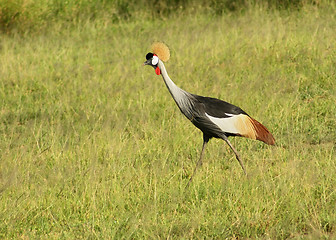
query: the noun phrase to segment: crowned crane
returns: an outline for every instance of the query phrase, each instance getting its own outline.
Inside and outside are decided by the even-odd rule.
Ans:
[[[163,43],[156,43],[152,45],[152,52],[147,53],[144,65],[148,65],[154,67],[156,75],[161,75],[171,95],[182,113],[198,128],[203,132],[203,144],[199,159],[187,185],[188,186],[194,175],[198,166],[202,165],[202,158],[206,145],[211,138],[219,138],[225,141],[233,151],[243,171],[246,175],[246,171],[237,151],[232,145],[228,139],[231,136],[239,136],[262,141],[267,144],[271,145],[275,145],[275,139],[266,127],[251,117],[244,111],[240,108],[227,102],[215,98],[199,96],[199,95],[192,94],[180,88],[171,80],[163,63],[163,61],[167,61],[170,56],[169,48]]]

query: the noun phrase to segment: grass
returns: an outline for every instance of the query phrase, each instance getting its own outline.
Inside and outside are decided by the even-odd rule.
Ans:
[[[293,12],[270,11],[254,8],[242,14],[211,16],[205,14],[180,16],[163,19],[143,20],[114,23],[95,20],[89,20],[70,26],[56,21],[45,33],[29,35],[21,34],[2,35],[0,42],[0,117],[0,234],[1,238],[40,238],[47,239],[70,238],[136,238],[227,238],[302,239],[335,238],[336,221],[335,162],[336,129],[335,56],[336,52],[335,17],[328,10],[309,7]],[[199,156],[202,140],[201,133],[181,115],[160,77],[156,76],[151,68],[141,67],[153,40],[164,40],[172,49],[172,58],[166,65],[168,72],[177,85],[190,92],[223,99],[239,106],[270,129],[277,141],[277,147],[267,146],[259,142],[241,138],[233,138],[232,143],[240,153],[249,175],[245,177],[233,155],[223,141],[211,140],[206,151],[203,166],[197,173],[189,190],[184,189]]]

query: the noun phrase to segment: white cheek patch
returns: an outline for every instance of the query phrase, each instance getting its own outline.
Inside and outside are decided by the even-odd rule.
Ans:
[[[157,56],[153,56],[152,61],[152,65],[154,65],[158,64],[159,58]]]

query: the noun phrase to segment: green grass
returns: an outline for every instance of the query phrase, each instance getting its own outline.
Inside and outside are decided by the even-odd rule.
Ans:
[[[69,27],[62,22],[56,22],[43,34],[14,34],[0,36],[0,237],[29,239],[88,238],[92,239],[127,238],[141,239],[172,238],[215,238],[310,239],[335,237],[336,225],[336,152],[336,90],[335,86],[336,20],[329,10],[308,7],[294,12],[266,11],[254,8],[242,14],[211,16],[207,14],[189,15],[156,20],[143,20],[114,23],[110,21],[88,20]],[[152,68],[141,66],[153,40],[163,40],[171,47],[172,57],[165,67],[177,85],[190,92],[220,98],[237,105],[268,127],[276,138],[277,147],[267,146],[260,142],[241,138],[232,138],[232,143],[240,153],[249,174],[246,178],[233,154],[222,140],[211,140],[205,153],[204,164],[198,171],[189,189],[184,188],[199,156],[202,142],[201,132],[182,116],[160,77],[156,76]]]

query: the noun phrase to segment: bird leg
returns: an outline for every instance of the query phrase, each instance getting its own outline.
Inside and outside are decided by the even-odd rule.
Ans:
[[[224,134],[223,138],[224,142],[225,140],[227,144],[228,144],[235,154],[236,158],[241,166],[243,171],[244,171],[245,175],[247,175],[245,168],[241,160],[240,159],[238,152],[236,150],[232,145],[226,136]]]
[[[199,161],[197,162],[196,167],[195,167],[193,172],[190,178],[186,187],[187,188],[191,182],[193,178],[193,177],[195,174],[198,167],[202,165],[202,158],[204,150],[210,138],[204,135],[203,136],[203,144],[201,152]]]

